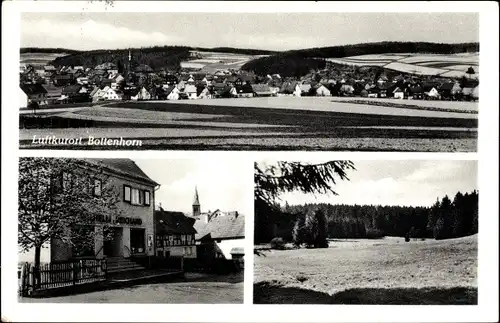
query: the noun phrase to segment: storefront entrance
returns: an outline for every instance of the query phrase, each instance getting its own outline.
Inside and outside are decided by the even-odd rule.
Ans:
[[[141,254],[146,252],[145,241],[145,229],[139,228],[131,228],[130,230],[130,234],[131,250],[132,254]]]
[[[107,228],[104,233],[104,241],[103,252],[106,257],[112,257],[123,256],[122,252],[122,248],[123,228]]]

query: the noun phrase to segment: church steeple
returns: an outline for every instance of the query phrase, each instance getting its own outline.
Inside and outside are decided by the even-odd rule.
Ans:
[[[197,188],[195,185],[195,192],[194,199],[192,207],[193,213],[193,217],[199,217],[199,216],[201,213],[200,208],[201,210],[199,199],[198,190],[197,192]]]

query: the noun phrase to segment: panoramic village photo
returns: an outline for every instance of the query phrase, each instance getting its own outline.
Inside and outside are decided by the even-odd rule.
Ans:
[[[477,261],[478,243],[478,216],[477,161],[459,160],[442,160],[278,161],[264,160],[255,163],[254,266],[254,304],[358,304],[383,305],[477,305],[478,299]]]
[[[245,226],[245,215],[251,208],[251,182],[244,188],[241,180],[236,180],[244,167],[216,159],[195,160],[86,158],[82,159],[60,158],[26,158],[19,160],[18,233],[18,264],[19,302],[96,303],[237,303],[243,304],[243,286]]]
[[[22,13],[19,82],[19,144],[21,149],[242,150],[399,151],[438,152],[477,152],[479,85],[479,13],[237,13],[93,13],[47,13]]]

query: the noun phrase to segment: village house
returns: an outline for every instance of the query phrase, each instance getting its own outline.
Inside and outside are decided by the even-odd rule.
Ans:
[[[81,85],[77,84],[78,85],[69,85],[63,88],[61,93],[61,97],[60,100],[71,103],[82,102],[89,102],[90,100],[90,94],[87,88]]]
[[[206,85],[200,85],[198,86],[197,87],[197,98],[200,99],[210,99],[212,98],[212,94],[209,89]]]
[[[28,107],[28,104],[29,102],[27,94],[20,88],[18,89],[19,97],[19,103],[20,109],[23,109]]]
[[[47,92],[47,94],[46,98],[47,104],[51,104],[58,103],[58,101],[61,97],[62,93],[62,89],[63,88],[54,86],[54,85],[49,84],[47,85],[43,85],[43,86]]]
[[[438,85],[435,83],[424,83],[423,86],[424,98],[429,99],[440,99],[440,95],[438,89]]]
[[[193,210],[193,217],[197,220],[194,224],[197,250],[197,257],[200,262],[205,263],[209,263],[215,259],[233,260],[233,258],[240,257],[244,248],[245,228],[245,217],[237,212],[231,212],[225,213],[218,210],[215,212],[202,213],[197,190],[195,190],[195,198],[192,206]]]
[[[239,98],[251,98],[254,96],[254,92],[252,86],[248,83],[246,83],[240,86],[235,86],[236,91],[238,99]]]
[[[331,92],[325,86],[321,84],[318,84],[313,87],[316,96],[331,96]]]
[[[439,92],[442,98],[446,99],[450,99],[454,98],[461,93],[461,87],[459,82],[448,82],[442,84],[439,90]]]
[[[197,99],[197,89],[195,85],[189,84],[187,85],[186,85],[183,91],[183,92],[187,97],[187,99]]]
[[[27,105],[30,102],[35,102],[40,105],[46,105],[47,103],[47,92],[44,87],[40,84],[21,84],[20,86],[21,90],[25,93],[28,99]]]
[[[393,97],[396,99],[404,99],[405,95],[405,92],[399,87],[397,87],[391,92]]]
[[[134,101],[145,100],[149,100],[151,99],[151,95],[149,91],[144,87],[143,87],[139,89],[136,89],[135,94],[131,94],[131,95],[130,99]]]
[[[275,94],[275,92],[266,84],[252,84],[251,86],[256,97],[267,97],[274,96]]]
[[[196,220],[186,216],[181,212],[164,211],[160,205],[159,210],[155,210],[154,214],[155,222],[155,226],[156,256],[162,258],[167,258],[173,256],[180,256],[186,258],[196,259],[197,258],[195,237],[196,231],[193,226]]]

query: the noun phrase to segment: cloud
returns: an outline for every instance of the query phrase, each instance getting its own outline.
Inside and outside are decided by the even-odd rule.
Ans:
[[[188,172],[168,182],[162,182],[162,186],[156,193],[156,203],[162,203],[163,208],[169,210],[176,210],[186,212],[191,212],[191,208],[193,201],[195,185],[197,186],[202,212],[212,211],[219,209],[226,211],[237,211],[247,214],[251,212],[253,205],[253,178],[251,170],[251,166],[245,163],[235,163],[234,161],[215,159],[208,159],[204,160],[197,160],[189,170]],[[165,167],[164,170],[168,171],[175,172],[175,168]]]
[[[164,45],[181,41],[178,37],[166,34],[159,31],[147,32],[136,30],[126,27],[116,26],[110,23],[99,22],[89,19],[83,22],[53,21],[46,19],[34,20],[21,25],[21,29],[23,37],[22,43],[26,46],[38,46],[55,47],[54,44],[58,44],[57,47],[80,48],[80,49],[121,48],[131,46],[143,46]]]

